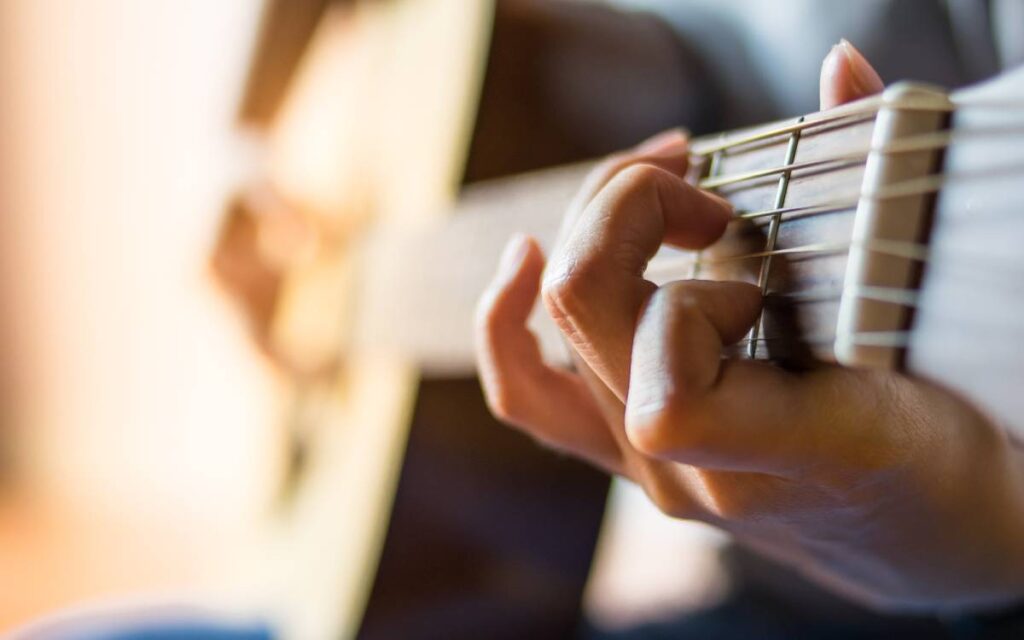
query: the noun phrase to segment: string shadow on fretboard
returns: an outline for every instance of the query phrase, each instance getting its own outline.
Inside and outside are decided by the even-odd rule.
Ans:
[[[784,368],[792,370],[807,370],[820,364],[808,339],[809,323],[802,317],[801,304],[790,298],[768,294],[765,298],[753,359],[770,361]],[[700,279],[740,281],[757,284],[762,263],[761,257],[732,260],[728,256],[741,256],[759,252],[765,245],[765,227],[747,220],[737,219],[732,223],[725,237],[703,254],[708,263],[699,273]],[[790,256],[775,256],[771,264],[771,290],[792,290],[795,279]],[[749,358],[750,335],[726,351],[728,355]]]

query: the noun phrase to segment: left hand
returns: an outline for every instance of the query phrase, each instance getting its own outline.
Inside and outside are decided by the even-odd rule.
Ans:
[[[580,358],[579,374],[546,366],[525,322],[540,290],[544,259],[532,238],[515,240],[481,305],[478,320],[478,349],[481,375],[490,405],[498,416],[546,442],[637,481],[662,510],[675,517],[703,520],[729,531],[741,541],[861,601],[889,608],[949,609],[994,606],[1024,596],[1024,488],[1020,454],[1000,431],[964,402],[942,390],[898,374],[827,367],[808,373],[791,373],[761,362],[721,359],[722,346],[741,340],[759,314],[760,291],[746,284],[678,281],[659,288],[642,277],[646,262],[664,241],[687,248],[707,247],[721,235],[731,214],[725,202],[684,183],[686,140],[672,135],[606,162],[591,179],[568,216],[566,236],[543,276],[543,302]],[[823,108],[881,89],[878,77],[851,45],[840,44],[825,59],[822,75]]]

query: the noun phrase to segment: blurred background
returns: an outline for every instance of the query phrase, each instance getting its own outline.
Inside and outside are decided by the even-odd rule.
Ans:
[[[680,124],[698,134],[815,110],[819,60],[841,36],[853,37],[888,81],[908,77],[957,86],[996,71],[996,50],[948,42],[981,24],[971,2],[794,0],[787,3],[631,0],[0,0],[0,562],[0,633],[61,611],[167,611],[167,605],[262,626],[283,638],[606,638],[718,602],[736,589],[735,552],[713,530],[659,516],[635,490],[545,449],[492,420],[484,405],[472,360],[472,308],[511,232],[528,231],[550,247],[563,211],[594,159]],[[783,581],[804,612],[851,615],[849,606]],[[536,327],[551,358],[565,357],[556,335],[537,318]],[[1001,2],[999,25],[1023,24],[1019,3]],[[745,558],[744,584],[780,571]]]
[[[607,478],[543,450],[489,418],[472,372],[471,308],[511,230],[523,228],[550,239],[586,165],[576,165],[684,121],[699,127],[702,115],[668,78],[690,73],[669,30],[652,18],[585,3],[533,0],[178,0],[1,0],[0,5],[0,301],[0,631],[63,610],[174,603],[264,622],[285,637],[482,637],[562,637],[581,628],[584,613],[596,626],[611,628],[708,601],[726,588],[711,550],[720,542],[710,530],[665,521],[627,488],[616,489],[606,518]],[[566,168],[543,174],[526,173],[556,164]]]

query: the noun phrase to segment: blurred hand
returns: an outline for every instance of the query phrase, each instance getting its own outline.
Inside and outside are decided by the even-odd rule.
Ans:
[[[567,451],[637,482],[666,514],[715,524],[749,545],[850,596],[879,607],[941,609],[995,606],[1024,596],[1024,488],[1020,458],[1003,433],[958,399],[925,383],[894,374],[827,367],[808,373],[788,372],[762,362],[722,359],[722,347],[742,339],[756,318],[762,301],[758,288],[743,283],[678,281],[659,288],[642,277],[647,261],[663,242],[690,249],[705,248],[721,236],[732,213],[727,203],[686,183],[687,139],[681,132],[669,132],[604,162],[588,179],[567,215],[562,238],[547,267],[536,241],[526,237],[513,238],[478,311],[477,333],[479,368],[490,407],[498,416],[558,450]],[[845,41],[831,50],[822,67],[821,100],[824,109],[882,90],[880,78],[857,51]],[[546,308],[578,355],[576,373],[548,366],[525,323],[541,290]]]

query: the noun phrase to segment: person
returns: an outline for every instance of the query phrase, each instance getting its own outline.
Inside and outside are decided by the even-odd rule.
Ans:
[[[730,533],[739,542],[846,597],[882,610],[958,614],[1011,611],[1024,596],[1024,457],[1009,437],[967,403],[930,384],[898,374],[827,367],[797,374],[761,362],[722,359],[722,348],[743,338],[762,307],[758,288],[735,282],[677,281],[658,287],[641,277],[646,261],[663,242],[690,250],[709,246],[722,234],[732,213],[727,203],[686,183],[687,136],[673,130],[605,160],[587,179],[567,213],[560,240],[547,263],[536,240],[523,235],[511,239],[477,311],[478,366],[489,406],[498,417],[543,442],[638,483],[661,510],[673,517],[705,521]],[[882,90],[882,80],[855,47],[844,40],[830,51],[820,69],[820,107],[827,108]],[[576,372],[546,365],[526,322],[539,297],[577,356]]]

